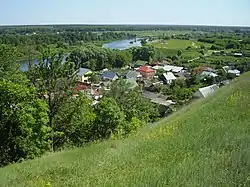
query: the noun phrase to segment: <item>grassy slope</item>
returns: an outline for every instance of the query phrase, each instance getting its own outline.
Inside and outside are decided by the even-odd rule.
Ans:
[[[54,186],[193,186],[250,186],[250,180],[250,73],[243,75],[233,84],[221,89],[214,95],[206,99],[198,101],[190,105],[166,119],[160,122],[158,126],[144,129],[136,135],[130,137],[124,140],[116,140],[95,144],[85,148],[81,148],[49,155],[42,158],[18,164],[11,165],[5,168],[0,169],[0,186],[4,185],[9,186],[42,186],[49,181]]]

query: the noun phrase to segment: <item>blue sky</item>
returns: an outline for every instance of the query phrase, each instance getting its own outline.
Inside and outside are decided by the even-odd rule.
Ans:
[[[250,0],[1,0],[0,7],[0,25],[27,24],[25,25],[36,24],[188,24],[223,25],[241,25],[250,26]]]

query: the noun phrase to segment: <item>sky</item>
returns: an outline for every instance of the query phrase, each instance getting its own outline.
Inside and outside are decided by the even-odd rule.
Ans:
[[[227,25],[250,26],[250,0],[0,0],[0,25],[25,25],[60,24],[152,24],[197,25]]]

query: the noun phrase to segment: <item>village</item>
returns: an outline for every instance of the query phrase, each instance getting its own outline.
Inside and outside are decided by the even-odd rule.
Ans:
[[[133,67],[124,68],[122,74],[118,72],[110,70],[106,68],[99,72],[95,72],[86,68],[78,68],[76,86],[74,90],[76,96],[78,92],[86,93],[88,97],[93,99],[93,105],[98,103],[104,92],[109,92],[111,84],[118,80],[124,80],[131,85],[129,89],[139,89],[145,98],[156,104],[163,106],[167,108],[174,105],[187,102],[194,99],[204,98],[210,95],[220,87],[229,84],[233,78],[240,76],[240,71],[232,66],[225,66],[219,70],[213,69],[209,67],[203,66],[198,67],[191,70],[180,66],[171,65],[166,61],[151,63],[150,65],[145,61],[137,61]],[[172,99],[171,94],[165,94],[159,90],[159,87],[166,85],[167,86],[172,86],[177,82],[187,82],[194,78],[199,81],[207,82],[206,83],[197,88],[200,85],[196,85],[196,89],[192,91],[192,95],[191,95],[183,101]],[[98,77],[98,81],[94,83],[91,80],[92,75],[96,75]],[[223,78],[221,77],[221,73],[226,76]]]

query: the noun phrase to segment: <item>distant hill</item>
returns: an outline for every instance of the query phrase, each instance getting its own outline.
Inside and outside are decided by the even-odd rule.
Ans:
[[[158,125],[149,127],[142,129],[139,133],[124,140],[112,140],[101,143],[96,143],[84,148],[79,148],[52,154],[33,160],[24,162],[20,164],[14,164],[0,169],[0,186],[98,186],[188,186],[192,187],[199,186],[250,186],[250,73],[246,73],[234,81],[232,84],[218,90],[217,93],[206,99],[197,101],[177,112],[171,116],[161,121]]]

